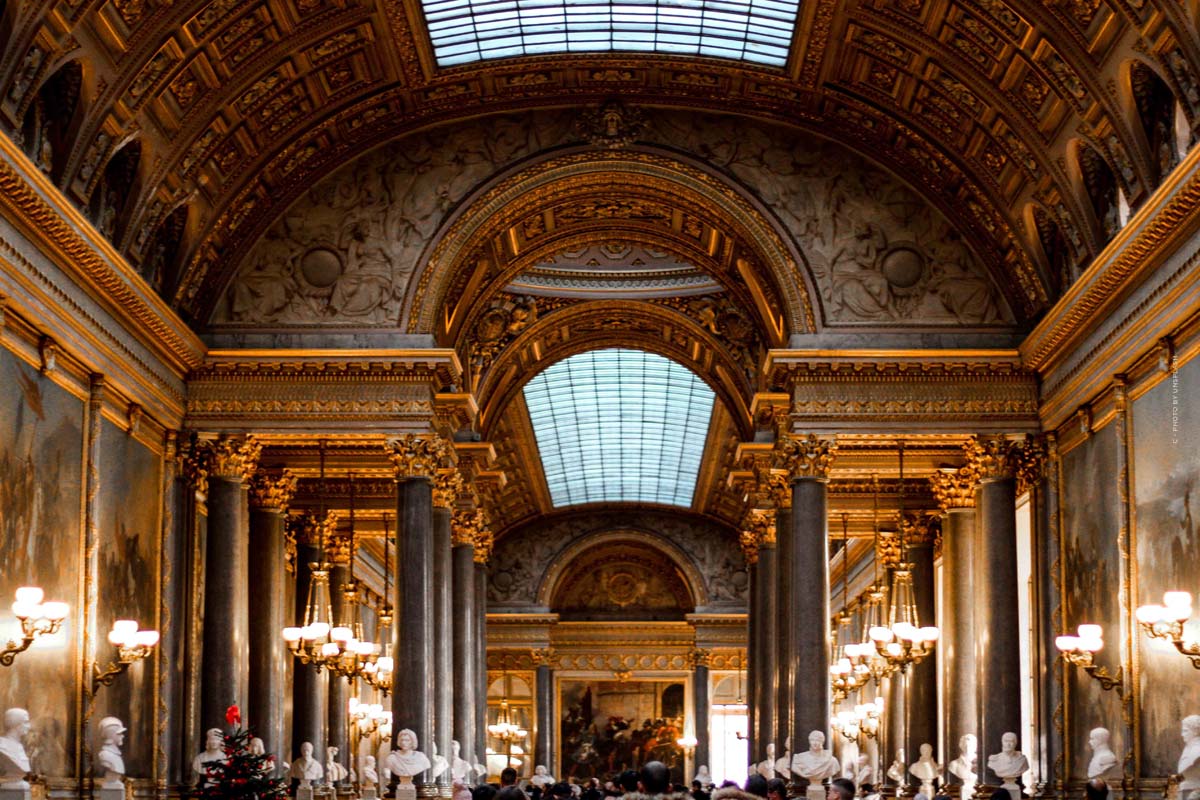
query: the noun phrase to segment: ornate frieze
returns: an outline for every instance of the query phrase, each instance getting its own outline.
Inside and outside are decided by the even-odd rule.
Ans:
[[[930,475],[929,482],[935,498],[944,513],[953,509],[974,508],[976,492],[979,483],[979,479],[970,464],[954,470],[939,471]]]
[[[419,478],[433,479],[442,470],[450,468],[453,464],[452,447],[442,438],[434,434],[406,434],[389,440],[384,445],[385,451],[391,460],[397,481]]]
[[[279,474],[266,473],[262,471],[255,473],[250,483],[249,494],[251,507],[269,510],[285,511],[289,505],[298,485],[298,477],[290,470],[285,469]]]
[[[832,438],[822,438],[812,433],[805,435],[782,434],[776,443],[776,454],[778,466],[786,471],[792,480],[803,478],[827,480],[834,461],[837,448],[836,441]]]

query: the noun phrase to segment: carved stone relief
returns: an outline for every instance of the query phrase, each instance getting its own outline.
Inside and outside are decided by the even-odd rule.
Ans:
[[[640,510],[574,514],[523,526],[498,538],[488,568],[488,606],[531,606],[537,604],[539,592],[548,570],[560,556],[583,538],[608,532],[635,531],[659,537],[686,554],[704,582],[710,605],[742,606],[746,603],[748,576],[735,533],[710,521],[667,512]]]

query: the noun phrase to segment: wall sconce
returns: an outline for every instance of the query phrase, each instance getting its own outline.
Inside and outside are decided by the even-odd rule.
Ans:
[[[1118,695],[1122,695],[1123,688],[1122,669],[1119,667],[1115,675],[1109,673],[1105,668],[1094,663],[1094,653],[1103,648],[1103,634],[1101,625],[1085,624],[1078,626],[1078,635],[1061,635],[1056,638],[1055,643],[1065,659],[1070,663],[1080,667],[1092,677],[1098,681],[1104,690],[1116,690]]]
[[[1189,658],[1194,668],[1200,669],[1200,642],[1184,640],[1184,626],[1192,614],[1192,597],[1190,593],[1181,591],[1172,591],[1164,593],[1162,605],[1143,605],[1136,610],[1136,620],[1149,638],[1168,640],[1182,654]]]
[[[68,612],[68,604],[61,602],[43,602],[44,593],[42,589],[37,587],[19,587],[15,593],[15,601],[12,605],[12,610],[21,627],[21,641],[11,640],[0,654],[0,664],[11,667],[17,654],[27,650],[39,636],[55,634],[59,631]]]
[[[102,671],[98,664],[93,664],[93,680],[90,693],[93,698],[101,686],[109,686],[134,663],[149,657],[159,640],[159,632],[151,630],[139,630],[137,620],[115,620],[108,636],[109,642],[118,648],[118,661],[110,664]]]

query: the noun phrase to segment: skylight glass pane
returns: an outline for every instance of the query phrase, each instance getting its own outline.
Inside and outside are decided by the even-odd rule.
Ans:
[[[711,55],[773,66],[784,66],[799,9],[798,0],[567,0],[421,0],[438,66],[448,66],[491,58],[556,52],[647,51]]]
[[[646,502],[691,507],[714,402],[714,392],[691,371],[662,356],[635,350],[607,349],[579,354],[552,365],[525,384],[524,395],[554,507],[602,501]]]

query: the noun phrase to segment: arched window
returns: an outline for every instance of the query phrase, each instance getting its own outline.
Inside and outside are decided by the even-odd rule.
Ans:
[[[188,205],[177,206],[158,226],[150,243],[147,247],[140,272],[150,285],[162,296],[174,290],[177,279],[178,263],[188,215]]]
[[[71,148],[82,85],[82,68],[78,62],[72,61],[62,66],[44,82],[27,109],[22,126],[22,139],[26,152],[53,180],[58,181]]]
[[[1147,65],[1139,61],[1134,61],[1130,71],[1130,81],[1139,119],[1159,181],[1166,177],[1179,161],[1182,154],[1177,147],[1175,129],[1177,104],[1173,93],[1165,82]]]
[[[1114,173],[1103,157],[1090,144],[1078,143],[1076,152],[1087,199],[1091,205],[1098,223],[1103,242],[1111,240],[1122,227],[1117,181]]]
[[[125,145],[110,158],[104,170],[103,177],[93,191],[89,207],[92,218],[99,230],[112,242],[118,243],[128,205],[132,205],[138,180],[141,156],[141,143],[135,140]]]

